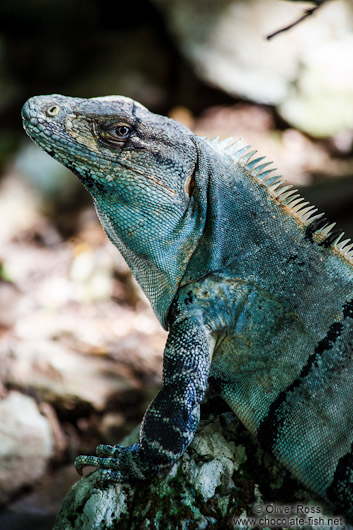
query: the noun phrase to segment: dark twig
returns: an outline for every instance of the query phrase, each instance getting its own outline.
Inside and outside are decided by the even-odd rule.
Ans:
[[[316,5],[316,6],[306,10],[302,16],[297,20],[289,25],[274,32],[266,37],[267,40],[269,40],[281,33],[286,31],[292,28],[300,23],[308,17],[312,15],[318,10],[320,6],[321,6],[325,3],[324,1],[320,3]]]

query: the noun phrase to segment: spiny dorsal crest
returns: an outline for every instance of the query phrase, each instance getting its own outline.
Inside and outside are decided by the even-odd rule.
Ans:
[[[326,247],[330,246],[351,264],[353,264],[353,244],[350,239],[342,239],[345,233],[334,228],[336,223],[330,224],[324,216],[324,213],[315,213],[319,210],[301,197],[297,189],[293,189],[293,185],[287,184],[283,178],[278,175],[274,175],[276,168],[268,168],[273,162],[262,162],[266,157],[261,157],[253,158],[257,151],[255,150],[249,151],[252,147],[249,145],[241,147],[242,139],[227,138],[221,141],[217,137],[209,141],[216,149],[228,155],[250,175],[266,188],[269,194],[284,210],[295,218],[306,230],[309,235],[318,243]]]

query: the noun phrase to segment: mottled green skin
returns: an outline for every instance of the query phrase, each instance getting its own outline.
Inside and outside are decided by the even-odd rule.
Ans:
[[[220,394],[230,405],[247,428],[305,485],[334,504],[338,510],[353,516],[352,392],[353,284],[352,265],[337,246],[337,236],[326,231],[323,220],[302,218],[295,213],[296,202],[271,188],[273,180],[259,160],[252,162],[239,151],[231,154],[218,145],[193,135],[188,129],[167,118],[155,115],[130,99],[119,97],[85,100],[54,95],[31,98],[23,108],[25,131],[46,151],[75,172],[92,195],[101,222],[110,239],[121,251],[151,302],[162,325],[170,330],[164,356],[163,387],[146,412],[138,444],[126,448],[99,445],[96,457],[80,456],[75,463],[79,469],[89,464],[101,467],[101,480],[120,480],[144,478],[177,460],[191,441],[198,423],[199,407],[210,377]]]

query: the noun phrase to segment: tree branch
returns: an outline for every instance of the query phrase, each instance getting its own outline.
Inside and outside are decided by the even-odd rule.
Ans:
[[[311,8],[306,10],[302,16],[299,19],[285,27],[278,30],[267,36],[266,39],[269,40],[281,33],[291,29],[316,12],[327,0],[318,0],[315,6]]]

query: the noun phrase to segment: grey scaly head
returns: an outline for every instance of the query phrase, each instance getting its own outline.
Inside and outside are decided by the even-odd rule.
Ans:
[[[166,316],[170,305],[200,233],[199,220],[195,213],[194,199],[190,197],[192,189],[197,155],[191,132],[185,127],[171,119],[153,114],[140,104],[126,97],[118,96],[84,99],[51,95],[30,98],[21,111],[26,132],[40,147],[75,173],[92,195],[98,215],[108,236],[122,253],[152,304],[163,325],[167,327]]]
[[[91,193],[103,227],[112,241],[121,251],[151,302],[162,324],[170,330],[164,354],[163,369],[163,386],[145,414],[138,444],[125,448],[102,445],[97,447],[97,456],[79,456],[75,463],[80,472],[85,465],[98,466],[101,480],[128,480],[132,478],[145,478],[176,461],[190,444],[198,423],[199,409],[209,378],[248,429],[307,487],[335,505],[336,509],[353,517],[353,438],[352,417],[353,363],[352,348],[353,326],[353,244],[297,193],[250,151],[228,141],[214,142],[194,136],[188,129],[162,116],[154,115],[137,103],[122,97],[79,99],[53,95],[31,98],[23,108],[24,127],[31,138],[50,154],[74,171]]]

